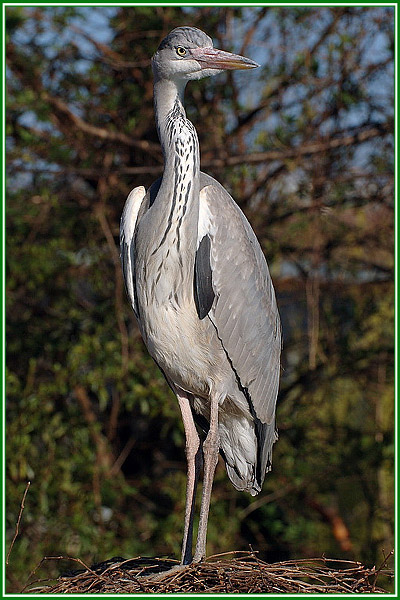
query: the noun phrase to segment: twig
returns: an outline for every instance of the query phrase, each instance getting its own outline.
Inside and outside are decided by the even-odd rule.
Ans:
[[[25,504],[24,504],[27,493],[31,483],[32,482],[28,481],[24,492],[20,507],[20,509],[16,525],[14,536],[7,554],[6,561],[6,565],[10,564],[9,563],[9,557],[17,537],[19,533],[19,527],[22,515],[22,513],[25,507]]]
[[[394,555],[394,549],[393,549],[385,556],[384,557],[383,561],[381,564],[375,572],[374,580],[372,586],[373,584],[373,589],[375,589],[376,583],[379,575],[385,566],[387,567],[387,561],[390,557]]]
[[[132,436],[127,442],[118,457],[115,461],[110,470],[110,477],[114,476],[120,471],[121,467],[130,453],[134,446],[136,441]]]
[[[89,573],[96,578],[103,580],[105,578],[100,574],[99,574],[94,571],[87,565],[81,559],[67,556],[60,555],[58,556],[47,556],[43,557],[33,570],[31,571],[29,575],[26,583],[21,591],[21,593],[26,589],[29,584],[30,579],[46,561],[56,560],[57,561],[64,560],[71,561],[75,562],[79,564]]]

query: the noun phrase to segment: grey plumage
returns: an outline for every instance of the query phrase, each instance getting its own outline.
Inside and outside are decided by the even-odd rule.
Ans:
[[[185,26],[183,27],[178,27],[172,30],[161,42],[157,51],[159,51],[167,47],[173,48],[177,45],[183,45],[187,48],[206,47],[212,46],[212,39],[206,34],[198,28]]]
[[[188,481],[182,563],[192,561],[191,551],[194,501],[199,464],[200,447],[192,417],[204,425],[208,435],[204,444],[204,479],[198,538],[193,560],[198,561],[204,557],[209,502],[218,449],[224,458],[228,475],[234,486],[254,495],[260,491],[265,475],[271,468],[272,446],[277,438],[275,427],[275,408],[278,389],[281,342],[280,322],[272,283],[264,256],[251,226],[232,198],[217,181],[200,171],[199,147],[195,128],[186,118],[183,106],[183,93],[187,81],[214,74],[229,68],[251,68],[258,65],[246,58],[213,49],[211,39],[197,28],[183,27],[174,30],[162,41],[153,59],[155,108],[157,127],[165,159],[164,174],[146,193],[143,187],[135,188],[128,197],[121,221],[121,257],[127,292],[139,324],[144,341],[178,398],[187,437]]]

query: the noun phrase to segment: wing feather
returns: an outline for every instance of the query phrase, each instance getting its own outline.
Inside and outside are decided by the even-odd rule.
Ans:
[[[120,229],[120,253],[124,278],[127,293],[136,316],[137,316],[137,308],[135,298],[135,268],[133,250],[134,252],[134,245],[133,240],[139,211],[146,193],[144,186],[138,186],[131,191],[127,198],[121,218]]]
[[[254,232],[241,210],[222,186],[207,177],[212,183],[203,187],[200,193],[199,238],[207,234],[211,240],[210,259],[212,274],[212,285],[215,298],[208,315],[212,321],[243,387],[247,390],[257,417],[263,423],[270,424],[274,423],[280,369],[281,333],[280,321],[273,286],[266,261]]]
[[[210,239],[208,235],[204,235],[198,247],[195,258],[195,270],[194,285],[195,301],[198,315],[201,320],[207,315],[213,303],[215,295],[212,288],[212,272],[210,262]]]

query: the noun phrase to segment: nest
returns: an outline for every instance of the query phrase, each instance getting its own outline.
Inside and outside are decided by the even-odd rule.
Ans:
[[[82,568],[61,574],[56,580],[37,580],[25,586],[23,592],[33,593],[60,594],[70,593],[79,594],[90,593],[126,594],[143,593],[208,593],[212,594],[253,593],[388,593],[377,585],[379,578],[391,578],[393,574],[386,570],[386,559],[379,569],[365,567],[359,562],[322,558],[293,560],[269,564],[259,559],[255,552],[233,552],[212,556],[202,563],[179,567],[177,561],[171,560],[139,557],[128,560],[118,557],[88,567],[79,559],[67,559],[78,563]],[[45,557],[34,572],[48,560],[64,560],[68,557]]]

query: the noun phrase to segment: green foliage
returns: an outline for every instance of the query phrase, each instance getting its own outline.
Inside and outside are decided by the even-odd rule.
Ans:
[[[7,7],[7,375],[7,543],[11,544],[26,482],[31,480],[18,536],[8,566],[9,591],[19,592],[28,572],[46,555],[72,555],[90,563],[117,555],[179,555],[183,523],[185,484],[184,436],[176,401],[144,347],[124,292],[118,255],[118,222],[127,193],[136,185],[149,186],[161,170],[162,160],[153,118],[150,58],[163,35],[175,26],[190,23],[212,34],[218,46],[245,54],[266,65],[253,73],[228,74],[187,86],[186,112],[198,128],[204,167],[229,189],[252,221],[271,267],[284,329],[283,370],[277,417],[280,438],[274,449],[273,469],[256,499],[234,491],[221,464],[217,467],[209,524],[208,553],[248,548],[249,543],[269,560],[320,555],[354,558],[374,564],[393,546],[393,208],[392,61],[393,11],[380,7],[299,8],[295,7],[190,8],[168,7],[59,7]],[[225,163],[228,155],[239,156],[237,167]]]

